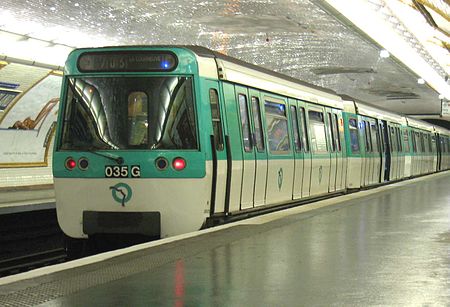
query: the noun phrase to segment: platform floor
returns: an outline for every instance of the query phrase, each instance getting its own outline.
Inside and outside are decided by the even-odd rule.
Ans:
[[[121,255],[109,253],[67,263],[59,266],[79,266],[71,269],[11,283],[0,280],[0,301],[4,306],[25,305],[60,306],[363,306],[374,305],[397,306],[450,306],[450,172],[429,177],[353,194],[249,220],[214,231],[209,230],[177,239],[141,245],[143,249]],[[105,260],[81,266],[82,261],[94,261],[103,257]],[[40,269],[41,274],[50,272]]]

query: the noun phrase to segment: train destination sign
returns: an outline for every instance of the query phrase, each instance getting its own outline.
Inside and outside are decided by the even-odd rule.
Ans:
[[[156,71],[171,71],[175,69],[177,65],[177,57],[171,52],[138,51],[117,52],[109,51],[107,52],[88,52],[81,55],[78,60],[78,70],[82,72],[133,72]]]

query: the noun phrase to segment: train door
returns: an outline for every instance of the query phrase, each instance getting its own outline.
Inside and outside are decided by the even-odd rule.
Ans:
[[[384,147],[384,156],[385,160],[384,161],[383,176],[383,181],[389,181],[390,179],[389,174],[390,176],[391,160],[391,145],[389,141],[389,133],[388,128],[387,121],[383,120],[381,122],[381,128],[382,136]]]
[[[223,119],[224,121],[223,112],[223,108],[220,97],[221,97],[219,89],[218,82],[210,81],[206,81],[206,85],[208,89],[208,98],[210,103],[213,135],[211,135],[212,165],[212,184],[210,208],[210,216],[217,212],[225,212],[227,175],[227,152],[225,149]]]
[[[302,145],[303,165],[302,193],[302,198],[309,197],[310,195],[311,178],[312,168],[312,157],[310,147],[309,126],[306,118],[307,118],[305,106],[305,103],[301,101],[298,101],[298,122],[300,130],[301,136]]]
[[[377,138],[379,146],[379,151],[380,165],[377,179],[378,183],[382,183],[384,180],[384,172],[386,165],[386,157],[384,140],[383,133],[383,128],[382,124],[380,120],[376,120],[377,130]]]
[[[256,164],[255,179],[253,201],[255,206],[265,205],[266,186],[267,178],[267,166],[268,160],[265,141],[264,140],[264,133],[261,109],[261,99],[258,91],[250,89],[249,92],[250,97],[253,128],[252,133],[252,140],[255,146]]]
[[[329,144],[327,144],[325,114],[325,108],[315,105],[308,104],[307,111],[308,109],[308,114],[310,138],[310,145],[312,161],[310,194],[311,196],[324,194],[328,192],[328,188],[330,169],[330,161]]]
[[[378,183],[381,164],[380,153],[380,146],[378,136],[378,127],[375,119],[370,119],[369,124],[370,124],[370,128],[372,144],[371,169],[370,180],[370,184],[374,184]]]
[[[266,189],[266,204],[272,204],[286,201],[292,199],[292,192],[294,173],[294,157],[291,144],[289,129],[290,125],[288,121],[289,116],[288,113],[289,108],[285,99],[268,96],[264,96],[264,113],[265,117],[268,154],[267,182]]]
[[[442,156],[442,150],[440,136],[437,132],[435,135],[436,146],[437,156],[437,163],[436,170],[438,171],[442,170],[441,166]]]
[[[360,185],[362,186],[366,186],[367,178],[368,176],[366,170],[367,172],[368,166],[368,145],[367,126],[366,122],[362,116],[358,115],[359,129],[360,137],[361,159],[362,159],[361,168],[361,172]]]
[[[298,199],[302,197],[303,178],[304,162],[301,127],[300,125],[299,114],[297,103],[295,100],[289,99],[289,108],[292,131],[293,146],[294,156],[294,178],[292,195],[292,199]]]
[[[337,147],[335,133],[335,129],[333,129],[333,116],[331,108],[325,108],[326,114],[325,120],[328,139],[329,148],[330,154],[330,170],[329,175],[328,192],[332,192],[336,191],[336,187],[337,165]]]
[[[336,149],[336,191],[344,189],[345,172],[344,169],[344,157],[342,148],[343,140],[343,133],[344,129],[343,124],[342,114],[340,110],[333,109],[332,120],[332,125],[333,135],[335,139]]]
[[[236,86],[236,100],[238,104],[240,128],[241,128],[242,145],[241,150],[242,148],[242,188],[240,198],[240,210],[245,209],[254,207],[253,206],[256,166],[256,157],[255,150],[252,139],[252,129],[250,119],[250,109],[247,88]]]
[[[398,148],[397,144],[397,140],[394,127],[393,126],[388,124],[389,136],[390,145],[391,157],[391,165],[389,177],[391,181],[392,181],[397,179],[397,166],[398,162],[397,153]]]

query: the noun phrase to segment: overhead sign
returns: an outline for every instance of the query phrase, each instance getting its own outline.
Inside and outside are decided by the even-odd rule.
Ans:
[[[107,52],[86,52],[81,55],[78,60],[78,69],[82,72],[107,72],[158,71],[170,71],[175,69],[177,64],[177,57],[171,52],[139,51],[109,51]]]

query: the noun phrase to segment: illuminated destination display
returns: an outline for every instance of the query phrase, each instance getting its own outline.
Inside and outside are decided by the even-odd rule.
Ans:
[[[78,60],[78,69],[82,72],[125,72],[160,71],[171,71],[175,69],[177,65],[177,59],[174,53],[168,52],[140,51],[128,51],[126,52],[88,52],[81,55]]]

